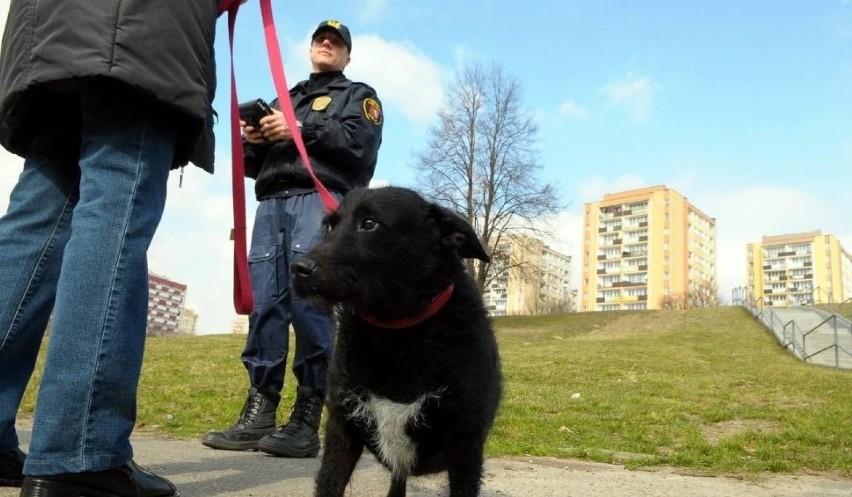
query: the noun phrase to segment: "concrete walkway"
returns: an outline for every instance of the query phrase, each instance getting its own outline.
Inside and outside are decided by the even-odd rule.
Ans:
[[[713,497],[852,497],[852,479],[809,475],[765,475],[748,481],[734,478],[696,476],[668,469],[653,471],[629,471],[619,466],[549,458],[502,458],[487,460],[482,497]],[[233,452],[210,450],[196,441],[170,440],[134,434],[135,460],[141,465],[169,478],[177,485],[182,497],[308,497],[312,495],[312,481],[319,464],[319,459],[281,459],[254,452]],[[385,497],[388,486],[388,473],[368,454],[364,454],[347,493],[347,497]],[[434,477],[409,479],[409,497],[439,497],[447,495],[445,474]],[[0,487],[0,497],[18,497],[18,489]],[[30,433],[22,431],[22,441],[27,443]]]
[[[829,313],[821,312],[809,306],[766,308],[763,311],[775,313],[776,321],[786,325],[789,321],[795,322],[801,333],[808,333],[804,338],[797,333],[793,338],[804,352],[808,362],[821,365],[846,369],[852,369],[852,333],[849,322],[845,319],[828,320]],[[835,342],[841,348],[834,347]]]

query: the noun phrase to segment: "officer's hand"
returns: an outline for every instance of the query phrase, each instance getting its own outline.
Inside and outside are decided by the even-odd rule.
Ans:
[[[287,124],[282,112],[276,109],[272,109],[274,114],[264,116],[260,121],[261,126],[260,130],[265,138],[270,141],[279,141],[292,140],[293,136],[292,132]]]
[[[241,120],[240,123],[243,132],[243,136],[247,142],[254,144],[260,144],[264,142],[264,138],[263,133],[251,126],[246,123],[247,122]]]

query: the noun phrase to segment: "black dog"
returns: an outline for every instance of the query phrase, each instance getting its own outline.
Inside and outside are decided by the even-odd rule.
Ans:
[[[405,497],[408,476],[448,471],[450,497],[472,497],[479,494],[484,461],[483,447],[497,411],[501,393],[501,377],[497,345],[482,299],[464,264],[463,257],[490,260],[470,225],[455,213],[427,201],[409,189],[389,187],[353,191],[346,196],[336,212],[326,216],[327,239],[292,266],[296,292],[320,305],[335,306],[339,328],[328,379],[328,416],[321,467],[316,478],[316,497],[341,497],[365,446],[393,473],[388,497]]]

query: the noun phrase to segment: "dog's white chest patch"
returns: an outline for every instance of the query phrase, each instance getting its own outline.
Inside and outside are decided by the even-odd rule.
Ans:
[[[349,415],[349,419],[361,419],[372,431],[372,436],[378,448],[380,457],[388,466],[394,475],[408,475],[416,462],[416,447],[414,443],[406,433],[406,427],[410,425],[416,426],[422,422],[422,408],[426,399],[439,399],[439,393],[426,393],[413,402],[408,404],[394,402],[386,398],[370,394],[365,398],[350,398],[353,409]]]

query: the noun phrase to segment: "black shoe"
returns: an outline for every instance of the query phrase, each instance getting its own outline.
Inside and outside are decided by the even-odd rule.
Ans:
[[[25,459],[25,455],[20,449],[16,448],[14,450],[0,454],[0,487],[21,487],[24,477],[22,472]]]
[[[289,421],[275,432],[262,438],[258,443],[258,449],[265,453],[281,457],[304,458],[317,457],[320,447],[320,442],[318,432],[323,406],[323,398],[312,394],[309,389],[300,388]]]
[[[131,461],[124,465],[110,470],[42,476],[26,476],[19,497],[175,497],[179,496],[175,487],[170,481],[140,467],[135,462]]]
[[[202,444],[215,449],[230,450],[257,450],[259,440],[265,436],[275,431],[276,411],[280,398],[279,394],[273,392],[263,391],[251,386],[239,418],[235,424],[225,431],[211,431],[202,436]]]

